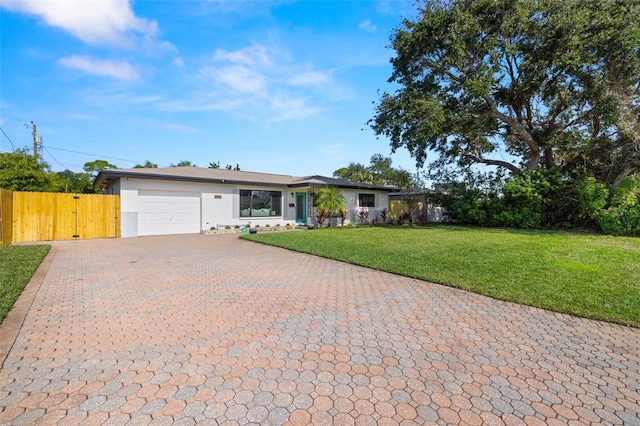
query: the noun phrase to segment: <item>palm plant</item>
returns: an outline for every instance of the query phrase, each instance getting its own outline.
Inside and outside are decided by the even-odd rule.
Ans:
[[[327,185],[318,192],[318,196],[316,200],[316,208],[325,210],[329,219],[328,222],[328,226],[331,227],[331,218],[335,215],[342,209],[344,209],[345,202],[345,198],[342,192],[339,188]]]

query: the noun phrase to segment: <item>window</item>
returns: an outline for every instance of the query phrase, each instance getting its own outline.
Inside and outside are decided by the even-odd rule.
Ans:
[[[244,190],[240,190],[240,217],[259,217],[282,216],[282,193],[278,191]]]
[[[375,207],[375,195],[373,194],[359,194],[359,207]]]

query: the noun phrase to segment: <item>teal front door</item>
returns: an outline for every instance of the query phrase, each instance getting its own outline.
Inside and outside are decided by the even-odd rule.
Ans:
[[[296,223],[306,223],[307,219],[307,205],[306,207],[307,202],[306,200],[307,194],[303,192],[296,192],[295,199]]]

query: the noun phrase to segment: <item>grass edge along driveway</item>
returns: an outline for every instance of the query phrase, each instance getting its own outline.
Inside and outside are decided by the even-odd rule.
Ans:
[[[564,232],[474,228],[435,225],[421,228],[404,227],[400,228],[374,227],[319,229],[303,232],[261,233],[240,238],[346,262],[353,264],[467,290],[494,298],[578,316],[640,327],[640,239]]]
[[[20,245],[18,246],[0,246],[0,325],[33,275],[50,250],[51,245]]]

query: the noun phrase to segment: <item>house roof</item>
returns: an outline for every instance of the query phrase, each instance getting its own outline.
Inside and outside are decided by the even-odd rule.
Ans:
[[[109,183],[121,178],[153,179],[179,181],[210,183],[219,183],[235,185],[280,186],[289,188],[308,187],[322,187],[326,185],[336,186],[341,188],[391,191],[396,188],[354,182],[317,175],[302,177],[287,175],[273,174],[223,169],[216,169],[184,166],[186,167],[152,168],[113,169],[106,169],[99,172],[94,182],[97,187],[107,187]]]

